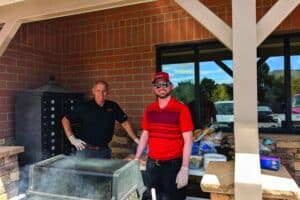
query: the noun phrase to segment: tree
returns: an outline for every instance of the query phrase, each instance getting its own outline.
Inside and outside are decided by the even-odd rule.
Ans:
[[[267,92],[268,90],[268,93],[271,85],[272,80],[272,76],[269,75],[269,71],[270,69],[269,65],[266,63],[264,63],[258,67],[257,72],[257,82],[258,98],[258,102],[266,102],[266,98]]]
[[[177,99],[187,104],[194,100],[195,98],[194,89],[194,85],[191,80],[186,80],[188,81],[183,81],[178,83],[178,85],[174,88],[172,93],[176,99]]]
[[[222,84],[216,84],[214,80],[206,78],[203,78],[200,84],[200,87],[205,90],[206,93],[209,100],[213,102],[218,101],[228,100],[232,99],[232,89],[230,85]],[[179,100],[187,104],[195,100],[195,86],[190,79],[185,81],[179,82],[177,86],[174,88],[172,93],[174,97],[175,97]]]
[[[294,96],[295,94],[299,94],[300,92],[300,78],[294,77],[296,76],[291,76],[291,95]]]
[[[201,82],[200,83],[200,87],[204,89],[206,90],[204,91],[206,91],[209,98],[213,96],[212,95],[217,86],[214,80],[207,78],[203,78]]]
[[[215,89],[213,90],[211,98],[211,101],[215,102],[216,101],[220,101],[229,100],[230,98],[230,96],[227,91],[227,87],[226,86],[222,84],[223,85],[217,85]]]

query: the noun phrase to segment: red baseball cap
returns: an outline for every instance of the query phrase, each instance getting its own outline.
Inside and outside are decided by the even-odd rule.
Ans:
[[[154,75],[153,79],[152,83],[153,83],[157,80],[159,79],[163,79],[169,82],[170,82],[169,78],[169,74],[165,72],[158,72]]]

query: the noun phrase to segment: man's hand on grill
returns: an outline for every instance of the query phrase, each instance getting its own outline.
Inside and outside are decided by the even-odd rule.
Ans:
[[[181,168],[178,173],[176,179],[177,188],[179,189],[185,187],[188,183],[188,168],[184,167],[181,167]]]
[[[77,138],[73,135],[68,138],[71,144],[75,146],[77,150],[80,150],[81,151],[85,149],[85,147],[86,143],[83,141]]]

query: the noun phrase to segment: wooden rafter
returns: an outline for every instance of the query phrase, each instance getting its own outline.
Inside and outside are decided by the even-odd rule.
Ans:
[[[4,24],[4,25],[0,31],[0,56],[1,56],[11,40],[21,25],[21,24],[20,20],[18,20],[12,19]],[[3,46],[3,50],[2,48]]]
[[[17,3],[25,0],[0,0],[0,6],[3,6],[15,3]]]
[[[259,46],[271,33],[294,9],[300,4],[300,0],[278,0],[273,6],[260,20],[257,24],[257,46]]]

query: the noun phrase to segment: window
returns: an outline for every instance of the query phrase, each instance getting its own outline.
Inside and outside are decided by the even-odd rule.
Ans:
[[[201,128],[209,125],[213,123],[226,130],[232,130],[234,124],[233,107],[234,103],[233,98],[233,75],[232,52],[218,42],[202,42],[198,43],[162,46],[157,46],[157,70],[165,71],[169,73],[174,85],[173,95],[180,100],[188,105],[193,116],[194,123],[196,128]],[[262,43],[257,50],[257,79],[258,103],[257,107],[258,117],[258,126],[262,132],[284,132],[295,133],[299,132],[300,124],[300,34],[282,35],[272,36]]]
[[[284,88],[284,41],[275,39],[269,39],[262,44],[258,49],[257,56],[258,54],[257,63],[257,80],[258,102],[258,126],[261,128],[278,128],[283,126],[285,122],[285,110],[284,106],[285,96],[283,88]]]
[[[293,127],[300,127],[300,37],[296,38],[292,38],[290,39],[291,53],[291,60],[290,58],[291,66],[291,91],[290,89],[291,97],[291,123]]]

